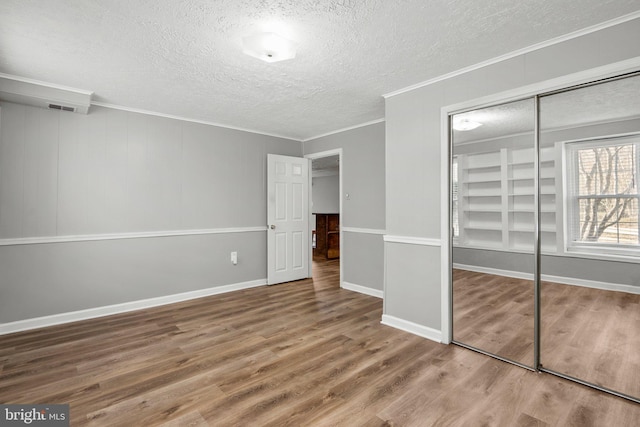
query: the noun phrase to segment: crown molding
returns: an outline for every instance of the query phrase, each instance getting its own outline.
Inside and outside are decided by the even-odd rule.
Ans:
[[[223,128],[240,131],[290,140],[297,142],[304,142],[299,139],[281,134],[272,133],[251,129],[227,125],[215,122],[190,118],[182,116],[173,115],[142,109],[129,107],[113,104],[96,101],[92,101],[91,105],[112,109],[135,113],[148,115],[183,121],[188,122],[201,124]]]
[[[379,123],[385,122],[385,118],[378,119],[355,125],[348,127],[343,128],[322,134],[312,137],[301,140],[301,142],[306,142],[332,135],[359,128]]]
[[[504,61],[529,53],[586,35],[630,21],[635,19],[640,18],[640,10],[626,15],[616,18],[579,30],[554,38],[520,49],[456,70],[424,81],[416,84],[381,95],[386,99],[420,88],[464,74]]]
[[[26,83],[50,88],[79,94],[87,96],[92,96],[95,92],[62,85],[42,81],[23,77],[4,73],[0,73],[0,78],[2,78],[17,81],[22,83]]]

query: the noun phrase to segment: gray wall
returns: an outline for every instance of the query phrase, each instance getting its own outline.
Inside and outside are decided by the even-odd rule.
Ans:
[[[543,254],[541,258],[541,274],[604,283],[634,286],[640,286],[640,267],[637,262],[614,261],[566,256],[552,256]],[[529,254],[499,251],[464,248],[453,248],[453,262],[466,265],[532,274],[534,270],[534,253]]]
[[[629,41],[640,39],[640,19],[631,21],[525,54],[391,97],[386,99],[386,226],[387,234],[441,240],[440,196],[443,183],[440,176],[441,107],[466,101],[623,60],[640,56],[640,44]],[[440,259],[441,249],[436,246],[423,246],[389,242],[385,248],[387,268],[385,291],[385,314],[437,330],[441,330],[441,262],[431,262]],[[417,265],[423,267],[407,269],[402,265]]]
[[[343,152],[341,167],[343,176],[342,213],[342,227],[385,231],[385,123],[377,123],[304,142],[304,153],[309,154],[342,148]],[[343,281],[381,291],[383,287],[383,235],[350,231],[344,231],[343,252],[341,256],[344,273]],[[346,193],[350,195],[349,199],[344,198]]]
[[[339,175],[331,175],[333,176],[316,177],[312,178],[312,202],[313,200],[312,213],[338,213],[339,211],[340,194],[339,187]]]
[[[73,114],[2,102],[0,106],[0,240],[25,238],[172,231],[266,226],[266,153],[301,156],[302,148],[300,142],[200,124],[92,106],[89,115]],[[266,278],[266,231],[240,233],[0,246],[0,323],[13,321]],[[239,251],[239,264],[233,267],[228,260],[231,250]]]

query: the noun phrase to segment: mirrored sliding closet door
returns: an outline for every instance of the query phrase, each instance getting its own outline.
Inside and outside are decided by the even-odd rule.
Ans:
[[[534,97],[450,115],[451,170],[452,280],[452,342],[524,367],[560,376],[640,403],[640,183],[640,71],[538,95]]]
[[[541,316],[540,355],[541,369],[551,371],[629,396],[640,398],[640,230],[639,226],[640,130],[640,76],[636,75],[573,89],[540,97],[540,162]]]
[[[453,340],[457,343],[529,367],[534,366],[534,263],[535,173],[534,98],[452,115],[451,120],[452,222],[453,234],[452,260],[453,316]]]

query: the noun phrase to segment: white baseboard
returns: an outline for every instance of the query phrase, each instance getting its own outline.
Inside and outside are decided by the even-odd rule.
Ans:
[[[266,285],[267,279],[259,279],[257,280],[220,286],[170,295],[112,305],[64,313],[0,324],[0,335],[23,331],[101,317],[180,302],[193,299]]]
[[[636,286],[606,282],[601,282],[570,277],[541,274],[541,280],[555,283],[592,288],[596,289],[623,292],[635,294],[640,294],[640,286]],[[488,267],[468,265],[458,264],[454,263],[453,267],[457,269],[483,273],[515,278],[529,280],[533,280],[533,274],[529,273],[497,269]]]
[[[342,288],[348,290],[356,292],[379,298],[383,298],[383,291],[355,284],[349,282],[343,281]]]
[[[441,331],[437,330],[402,319],[392,316],[383,314],[381,323],[384,325],[396,328],[428,339],[440,343],[442,342],[442,335]]]
[[[504,270],[482,266],[468,265],[456,263],[453,263],[453,268],[456,269],[476,272],[496,275],[513,278],[529,280],[533,280],[533,274],[531,273],[520,272],[508,270]]]

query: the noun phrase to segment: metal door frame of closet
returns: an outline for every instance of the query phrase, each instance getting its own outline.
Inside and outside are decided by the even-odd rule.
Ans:
[[[480,353],[505,362],[516,365],[528,370],[548,373],[640,404],[640,397],[633,396],[550,369],[546,368],[541,364],[540,355],[541,334],[540,336],[541,312],[541,251],[540,220],[541,216],[540,193],[540,99],[553,95],[623,79],[640,76],[640,69],[603,78],[597,78],[583,83],[571,85],[557,89],[530,94],[528,96],[514,97],[502,102],[494,102],[463,109],[447,112],[448,138],[448,148],[447,152],[448,160],[448,225],[449,238],[448,252],[449,270],[448,274],[449,282],[449,325],[453,325],[454,308],[453,303],[453,281],[451,273],[453,269],[453,233],[452,224],[453,200],[451,196],[453,189],[452,171],[453,157],[453,116],[467,112],[530,99],[534,100],[534,225],[534,281],[534,333],[533,366],[529,366],[470,345],[451,339],[451,343]],[[450,333],[453,338],[453,328],[449,327]]]

